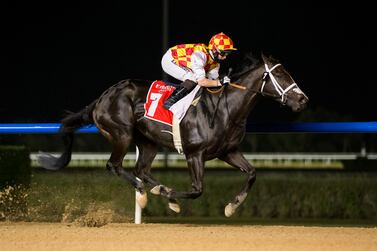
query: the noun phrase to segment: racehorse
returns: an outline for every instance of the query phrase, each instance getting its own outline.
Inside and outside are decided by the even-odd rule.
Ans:
[[[123,80],[107,89],[101,96],[83,109],[76,113],[72,113],[63,118],[60,130],[63,136],[65,147],[63,154],[58,158],[48,154],[41,154],[39,160],[42,166],[48,169],[57,170],[67,165],[71,159],[74,131],[83,126],[94,123],[102,134],[112,143],[113,149],[106,166],[108,170],[130,182],[141,194],[137,199],[140,206],[145,207],[147,202],[146,183],[152,186],[151,193],[160,195],[168,198],[170,208],[176,212],[180,211],[177,199],[195,199],[203,193],[203,179],[205,162],[215,158],[222,160],[245,173],[248,178],[240,193],[224,208],[226,217],[230,217],[245,199],[256,179],[256,170],[243,156],[238,147],[245,134],[247,117],[255,106],[259,97],[265,96],[291,108],[295,113],[303,110],[307,106],[308,98],[300,89],[286,69],[275,59],[262,55],[258,56],[249,56],[240,69],[231,74],[232,83],[223,86],[215,91],[203,87],[199,92],[200,99],[196,106],[191,106],[180,124],[182,144],[192,182],[192,191],[177,191],[162,184],[151,175],[151,164],[157,153],[158,146],[174,148],[172,135],[166,132],[171,130],[171,126],[144,118],[145,110],[144,105],[151,81],[132,79]],[[125,171],[122,167],[123,159],[132,140],[139,149],[139,156],[133,173]]]

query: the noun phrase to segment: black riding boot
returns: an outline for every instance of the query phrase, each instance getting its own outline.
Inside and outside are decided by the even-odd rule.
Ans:
[[[180,85],[182,86],[177,87],[167,100],[165,100],[163,107],[168,110],[171,106],[184,97],[196,86],[196,83],[192,81],[188,80],[186,80]]]
[[[180,86],[175,89],[175,90],[170,96],[167,100],[165,100],[164,104],[164,108],[167,109],[168,109],[179,100],[188,94],[191,91],[181,86]]]

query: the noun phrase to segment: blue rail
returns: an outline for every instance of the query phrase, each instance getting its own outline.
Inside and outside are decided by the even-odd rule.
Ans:
[[[8,123],[4,124],[0,124],[0,134],[55,134],[59,132],[59,129],[61,124],[59,123]],[[81,128],[76,132],[80,133],[99,133],[98,128],[93,125],[89,125],[91,126],[86,126]]]
[[[278,132],[285,133],[377,133],[377,122],[298,122],[294,123],[263,123],[247,124],[247,132],[252,132],[259,133],[257,132],[280,133]]]
[[[377,133],[377,122],[302,122],[300,123],[251,123],[247,125],[247,132],[254,133]],[[59,132],[60,123],[8,123],[4,124],[0,124],[0,134],[54,134]],[[98,133],[98,129],[93,125],[89,125],[79,129],[77,133]]]

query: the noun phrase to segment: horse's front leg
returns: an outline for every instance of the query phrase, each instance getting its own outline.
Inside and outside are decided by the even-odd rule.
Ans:
[[[256,179],[256,173],[255,168],[251,166],[251,165],[244,157],[238,149],[227,153],[218,158],[226,162],[232,166],[239,169],[247,174],[248,178],[246,183],[240,193],[235,197],[233,201],[228,204],[225,208],[225,216],[230,217],[243,202],[246,199],[247,195]]]
[[[203,156],[202,152],[186,155],[186,159],[188,164],[188,168],[189,170],[192,183],[192,190],[189,192],[183,192],[175,191],[163,185],[160,185],[152,189],[151,192],[155,194],[159,194],[173,200],[182,198],[187,199],[194,199],[198,197],[202,194],[203,188],[202,184],[203,180],[204,166]]]

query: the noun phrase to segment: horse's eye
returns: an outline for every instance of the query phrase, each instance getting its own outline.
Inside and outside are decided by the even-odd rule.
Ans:
[[[282,71],[280,70],[278,70],[274,72],[274,75],[277,77],[282,77],[284,75]]]

